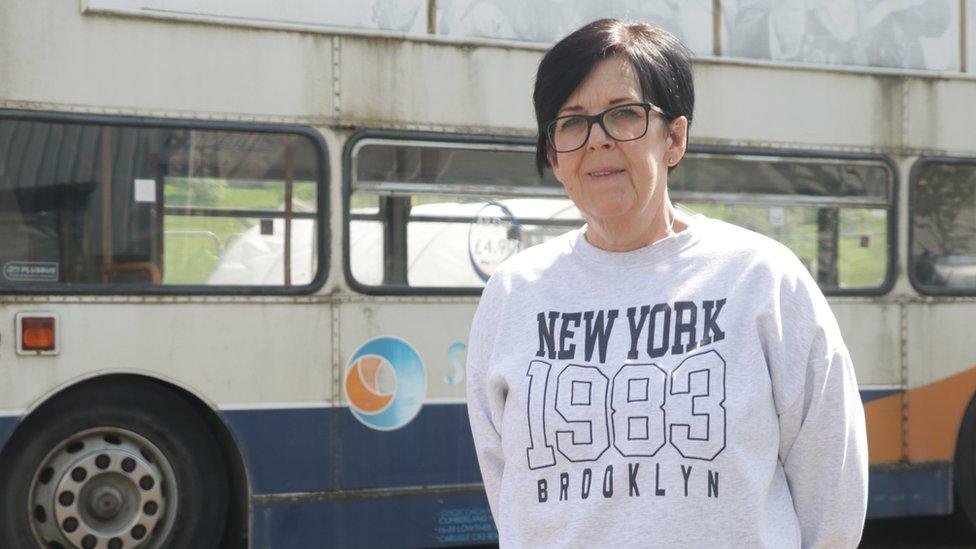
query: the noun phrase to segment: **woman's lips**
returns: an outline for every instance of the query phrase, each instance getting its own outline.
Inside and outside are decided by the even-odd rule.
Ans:
[[[621,169],[609,168],[601,168],[601,169],[588,172],[587,171],[587,175],[595,179],[599,180],[604,179],[608,179],[612,177],[623,173],[625,170]]]

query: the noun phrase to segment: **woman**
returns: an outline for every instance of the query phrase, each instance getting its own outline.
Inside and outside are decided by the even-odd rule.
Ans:
[[[779,243],[750,231],[701,216],[679,216],[667,195],[668,174],[684,156],[694,98],[689,57],[676,38],[650,25],[601,20],[582,27],[552,47],[538,68],[534,99],[539,129],[538,162],[551,167],[586,220],[586,226],[516,255],[496,270],[486,287],[473,323],[468,352],[468,407],[481,470],[502,546],[682,547],[709,546],[774,547],[856,547],[866,510],[867,452],[863,411],[848,351],[824,296],[794,254]]]

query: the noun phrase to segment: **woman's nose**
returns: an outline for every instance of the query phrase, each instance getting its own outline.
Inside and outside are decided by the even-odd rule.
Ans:
[[[598,148],[611,148],[614,141],[608,136],[600,124],[594,123],[591,128],[590,134],[588,140],[588,148],[595,150]]]

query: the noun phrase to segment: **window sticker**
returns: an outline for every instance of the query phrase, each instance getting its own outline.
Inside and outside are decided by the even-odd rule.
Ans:
[[[134,198],[136,202],[146,202],[151,203],[156,201],[156,184],[155,180],[149,179],[134,179]]]
[[[11,261],[4,264],[3,269],[3,275],[6,280],[17,282],[57,282],[59,279],[59,263],[53,262],[35,262]]]
[[[502,262],[521,250],[521,226],[507,207],[497,202],[489,202],[479,210],[474,221],[470,226],[468,242],[471,265],[479,277],[486,282],[494,271]]]

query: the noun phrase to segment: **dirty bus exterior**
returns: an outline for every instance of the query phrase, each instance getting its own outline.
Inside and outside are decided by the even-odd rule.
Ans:
[[[544,48],[530,44],[304,28],[256,28],[231,21],[135,16],[50,1],[41,7],[7,2],[0,11],[12,25],[0,59],[8,74],[0,84],[0,439],[0,476],[15,471],[31,479],[16,502],[37,537],[79,543],[63,522],[77,506],[56,507],[50,483],[84,497],[73,468],[93,449],[113,463],[145,450],[139,471],[176,489],[154,493],[159,512],[135,514],[131,520],[165,530],[184,492],[178,453],[121,407],[91,434],[69,418],[123,393],[122,402],[159,401],[185,410],[216,446],[202,456],[225,470],[225,538],[262,546],[465,544],[495,540],[464,410],[464,355],[468,328],[483,282],[504,258],[582,223],[552,176],[533,172],[532,74]],[[976,351],[965,345],[976,303],[976,253],[973,230],[976,149],[967,99],[976,95],[973,79],[917,72],[736,61],[705,56],[695,66],[699,98],[688,158],[674,174],[672,196],[683,208],[745,225],[787,243],[810,269],[828,296],[854,360],[868,419],[871,471],[869,517],[949,513],[954,490],[976,491],[956,460],[972,468]],[[83,40],[43,40],[42,19]],[[117,44],[168,44],[149,53],[120,51]],[[191,428],[182,424],[168,435],[178,438]]]

